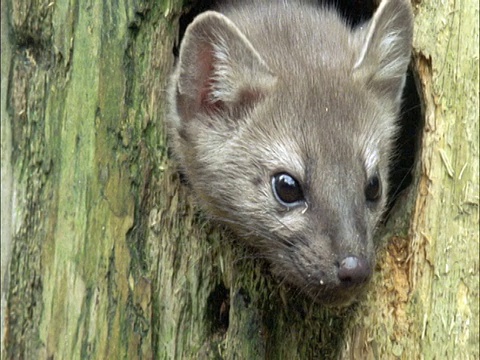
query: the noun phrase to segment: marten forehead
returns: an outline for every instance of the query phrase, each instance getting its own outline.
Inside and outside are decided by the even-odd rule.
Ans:
[[[305,72],[295,77],[287,76],[279,79],[273,91],[265,97],[265,106],[271,114],[287,122],[289,126],[294,126],[299,122],[306,121],[302,126],[317,126],[324,130],[331,126],[334,132],[338,126],[347,125],[345,130],[358,131],[363,129],[358,126],[362,125],[361,117],[371,117],[376,112],[383,111],[376,104],[371,92],[367,90],[363,84],[354,81],[349,70],[328,68],[314,73]]]
[[[271,138],[280,137],[300,144],[301,148],[310,149],[315,153],[320,149],[336,151],[349,151],[366,147],[375,142],[375,138],[381,136],[376,129],[381,126],[382,111],[363,94],[350,91],[340,91],[336,94],[320,91],[305,92],[299,89],[297,94],[293,89],[290,93],[276,94],[266,101],[253,115],[254,126],[258,126],[258,131],[267,133]]]
[[[272,132],[262,132],[261,136],[257,137],[252,146],[252,158],[271,174],[277,172],[284,171],[289,173],[303,183],[313,183],[320,187],[322,182],[333,179],[348,180],[349,182],[362,185],[367,177],[375,171],[379,162],[379,152],[374,143],[364,144],[360,146],[354,145],[351,140],[344,137],[327,137],[316,134],[306,127],[298,127],[285,131],[277,128]]]

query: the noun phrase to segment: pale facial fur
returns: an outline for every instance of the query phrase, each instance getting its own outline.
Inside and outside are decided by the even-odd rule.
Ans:
[[[372,236],[384,209],[388,185],[388,169],[405,75],[410,58],[412,34],[412,13],[407,0],[383,0],[371,21],[358,29],[350,30],[334,11],[298,1],[258,1],[227,7],[219,12],[208,11],[198,16],[188,28],[182,43],[178,63],[170,83],[168,125],[172,149],[181,171],[185,174],[200,205],[212,217],[229,225],[263,257],[268,258],[275,274],[324,304],[338,305],[350,303],[364,287],[371,275],[375,260],[375,251]],[[288,204],[278,199],[278,173],[290,175],[301,190],[300,200]]]

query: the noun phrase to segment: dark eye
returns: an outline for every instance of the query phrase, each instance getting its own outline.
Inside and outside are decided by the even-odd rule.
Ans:
[[[365,188],[365,197],[367,201],[371,202],[375,202],[379,200],[381,196],[382,192],[382,188],[380,180],[377,174],[375,174],[368,179],[367,184]]]
[[[303,201],[304,197],[302,189],[298,181],[293,177],[287,173],[278,173],[272,177],[272,186],[273,192],[276,198],[282,205],[289,206],[295,205],[299,202]]]

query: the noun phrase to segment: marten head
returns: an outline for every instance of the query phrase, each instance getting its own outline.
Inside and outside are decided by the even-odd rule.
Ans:
[[[406,70],[409,62],[412,33],[412,18],[410,6],[405,0],[384,0],[370,22],[352,31],[334,12],[299,3],[250,5],[221,13],[209,11],[198,16],[188,28],[182,43],[178,63],[169,88],[169,129],[173,151],[201,206],[214,218],[229,225],[264,257],[270,261],[273,272],[321,303],[335,305],[350,303],[371,277],[375,259],[375,251],[372,236],[385,207],[388,184],[388,168]]]

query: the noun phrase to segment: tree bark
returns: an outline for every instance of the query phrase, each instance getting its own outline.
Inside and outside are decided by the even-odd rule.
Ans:
[[[379,255],[379,265],[369,291],[359,304],[347,309],[325,309],[270,277],[267,264],[258,259],[227,231],[208,222],[194,205],[187,186],[181,185],[168,153],[164,125],[165,84],[173,63],[172,53],[182,1],[57,2],[2,1],[2,80],[1,85],[2,167],[2,359],[146,358],[307,359],[479,358],[479,266],[478,215],[479,171],[478,2],[463,0],[449,2],[423,1],[415,6],[416,22],[413,62],[425,121],[414,183],[399,200],[379,238],[385,245]]]

